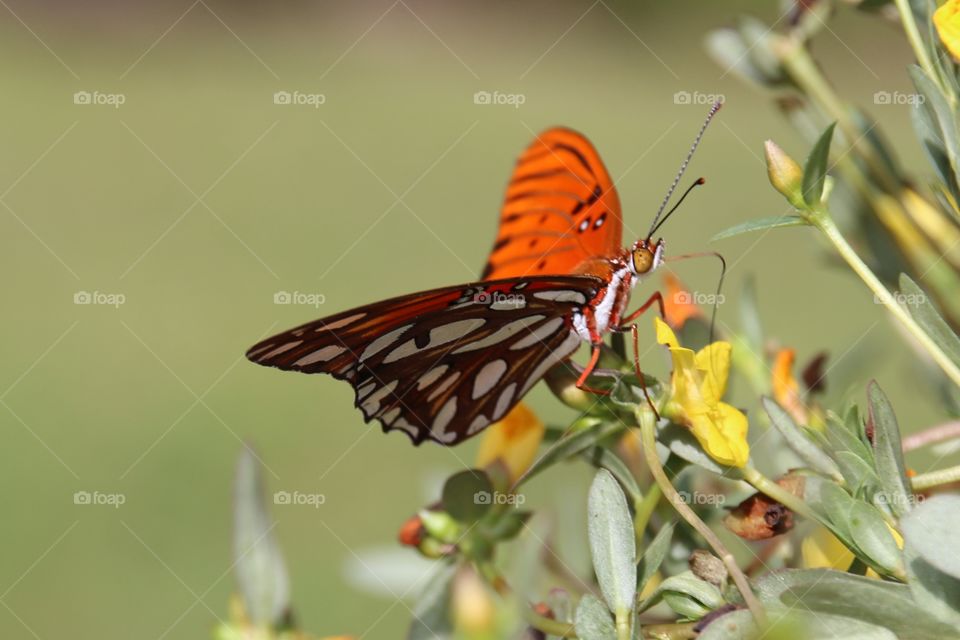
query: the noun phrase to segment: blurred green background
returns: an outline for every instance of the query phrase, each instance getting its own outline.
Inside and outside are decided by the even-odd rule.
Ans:
[[[712,234],[747,218],[784,213],[785,202],[767,185],[761,143],[771,137],[798,158],[807,148],[761,96],[715,66],[702,51],[703,35],[746,11],[773,23],[780,14],[777,3],[752,1],[445,3],[416,0],[351,3],[65,3],[6,0],[1,6],[0,201],[5,339],[0,341],[3,509],[0,536],[0,638],[203,638],[224,617],[232,588],[230,477],[243,440],[256,445],[271,489],[324,494],[322,507],[275,506],[276,532],[287,556],[299,621],[317,634],[349,633],[371,639],[399,637],[410,612],[395,599],[356,588],[346,568],[370,548],[391,548],[399,523],[436,494],[436,480],[471,463],[476,442],[451,450],[410,446],[405,437],[363,425],[348,386],[326,378],[282,374],[246,363],[242,352],[265,334],[384,297],[474,279],[493,240],[499,202],[512,162],[535,131],[558,123],[582,130],[595,142],[619,187],[629,239],[644,231],[708,107],[674,103],[674,93],[722,94],[727,102],[690,169],[709,181],[663,229],[671,254],[719,248],[731,264],[721,322],[737,326],[736,298],[746,276],[755,275],[767,332],[799,350],[801,362],[823,348],[861,384],[873,376],[889,391],[906,432],[939,420],[913,371],[897,364],[907,350],[864,286],[828,262],[809,231],[792,229],[709,244]],[[873,91],[910,91],[904,68],[910,57],[895,28],[848,10],[816,42],[815,51],[846,97],[871,109],[904,161],[923,177],[929,172],[909,128],[907,105],[873,106]],[[584,474],[569,466],[569,476],[536,482],[529,501],[548,510],[582,495]],[[717,274],[711,263],[691,260],[674,268],[693,290],[712,291]],[[523,94],[522,107],[474,104],[476,91]],[[274,104],[277,90],[325,96],[321,106]],[[123,495],[120,506],[73,504],[77,491]],[[538,388],[529,402],[553,420],[571,416]],[[323,305],[275,305],[279,290],[320,295]],[[123,295],[122,306],[74,304],[77,292]],[[84,90],[95,102],[120,93],[124,104],[74,104],[73,95]]]

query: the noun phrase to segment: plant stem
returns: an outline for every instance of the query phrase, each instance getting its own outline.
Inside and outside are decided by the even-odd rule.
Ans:
[[[529,625],[549,635],[567,638],[578,638],[574,625],[548,618],[539,614],[528,605],[524,604],[522,607],[524,618]],[[481,576],[485,578],[502,597],[512,597],[512,591],[506,581],[489,561],[477,561],[476,566]]]
[[[660,501],[663,494],[658,483],[653,483],[647,490],[646,494],[641,501],[635,503],[635,509],[634,526],[638,544],[642,539],[645,531],[652,515]]]
[[[694,631],[695,623],[675,623],[651,625],[644,626],[642,630],[643,637],[648,640],[689,640],[697,637],[698,632]]]
[[[933,488],[942,485],[960,481],[960,465],[949,468],[917,475],[911,481],[913,489],[918,491]]]
[[[656,449],[655,420],[651,412],[642,407],[638,412],[644,454],[649,467],[657,483],[674,508],[708,543],[722,560],[758,625],[762,628],[766,626],[766,616],[761,604],[754,594],[745,575],[737,565],[733,556],[723,543],[716,535],[683,500],[668,478],[658,457]]]
[[[768,478],[754,468],[747,466],[740,471],[744,480],[750,484],[760,492],[772,499],[782,504],[794,512],[818,523],[819,519],[803,500]]]
[[[906,36],[913,50],[918,62],[932,80],[941,85],[940,79],[932,63],[932,61],[924,44],[912,10],[910,6],[909,0],[894,0],[896,4]],[[954,96],[950,95],[951,103]]]
[[[826,210],[821,209],[806,214],[811,223],[824,233],[845,261],[873,292],[876,299],[883,303],[892,314],[920,344],[953,382],[960,388],[960,370],[904,308],[897,303],[893,296],[848,243]]]

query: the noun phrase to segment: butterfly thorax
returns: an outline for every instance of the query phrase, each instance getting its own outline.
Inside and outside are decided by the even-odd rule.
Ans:
[[[583,263],[577,271],[586,275],[590,275],[600,278],[605,284],[585,306],[580,313],[576,313],[573,318],[573,326],[580,338],[589,343],[596,343],[605,334],[618,327],[629,303],[631,293],[639,278],[630,267],[628,251],[624,250],[613,257],[591,259]]]

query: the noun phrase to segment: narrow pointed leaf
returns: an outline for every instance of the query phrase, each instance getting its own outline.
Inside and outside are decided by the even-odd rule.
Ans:
[[[931,338],[952,362],[960,366],[960,338],[953,331],[930,301],[926,293],[906,274],[900,274],[900,289],[901,295],[909,312]]]
[[[828,167],[829,154],[834,130],[836,123],[832,123],[824,132],[815,144],[805,163],[802,189],[804,200],[810,207],[818,205],[822,196]]]
[[[283,624],[290,611],[290,589],[288,575],[279,546],[272,532],[274,524],[267,508],[264,488],[258,460],[248,447],[244,447],[237,464],[234,487],[234,553],[235,571],[240,592],[247,614],[254,624],[277,628]]]
[[[638,589],[642,589],[652,577],[656,574],[667,555],[670,549],[674,528],[674,523],[669,523],[661,528],[661,529],[647,547],[642,553],[639,563],[639,568]]]
[[[750,220],[746,222],[732,226],[718,233],[711,238],[711,241],[717,241],[746,233],[784,227],[804,226],[808,226],[808,222],[803,217],[796,215],[791,214],[787,215],[774,216]]]
[[[765,396],[761,401],[774,426],[783,436],[787,443],[810,468],[838,480],[843,478],[840,470],[831,458],[811,440],[806,437],[790,416],[777,402]]]
[[[884,495],[885,502],[895,516],[900,517],[910,510],[913,495],[910,486],[903,457],[901,437],[897,421],[888,399],[876,382],[872,381],[868,386],[869,418],[874,427],[874,444],[875,466]]]

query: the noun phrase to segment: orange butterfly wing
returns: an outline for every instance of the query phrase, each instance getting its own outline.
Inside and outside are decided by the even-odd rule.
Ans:
[[[553,128],[539,134],[519,158],[508,186],[495,244],[482,275],[484,280],[531,275],[564,275],[574,273],[579,265],[588,259],[611,255],[621,248],[622,218],[619,198],[612,181],[596,150],[583,135],[566,128]]]

